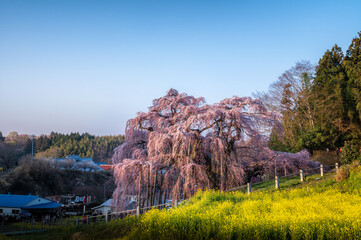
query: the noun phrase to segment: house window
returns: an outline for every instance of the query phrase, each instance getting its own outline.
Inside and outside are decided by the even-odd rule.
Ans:
[[[17,210],[13,209],[12,212],[12,214],[19,214],[19,210]]]

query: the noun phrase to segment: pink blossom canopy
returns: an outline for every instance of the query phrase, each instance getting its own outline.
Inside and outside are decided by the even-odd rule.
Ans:
[[[280,127],[279,115],[267,110],[261,101],[247,97],[236,97],[225,99],[213,105],[206,104],[204,98],[196,98],[183,93],[179,94],[175,89],[170,89],[165,96],[154,100],[152,105],[147,113],[139,112],[134,119],[128,120],[126,128],[126,141],[116,149],[113,157],[114,173],[117,187],[113,195],[114,202],[118,208],[125,207],[125,197],[129,195],[137,195],[139,189],[138,182],[141,177],[141,202],[146,206],[152,203],[159,203],[170,197],[174,199],[186,198],[199,189],[216,188],[223,190],[239,186],[250,180],[257,175],[258,177],[268,173],[277,174],[277,169],[286,169],[291,173],[302,167],[310,166],[309,155],[306,151],[295,154],[275,152],[267,148],[267,142],[270,131],[275,126]]]

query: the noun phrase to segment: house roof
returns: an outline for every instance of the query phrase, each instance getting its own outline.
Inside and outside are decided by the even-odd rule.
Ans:
[[[93,162],[99,166],[100,165],[107,165],[107,163],[103,162],[98,162],[95,161]]]
[[[20,208],[24,206],[35,199],[39,197],[38,196],[28,195],[18,195],[4,194],[0,194],[0,207],[13,207]]]
[[[62,205],[57,203],[52,201],[53,202],[51,202],[40,204],[33,205],[29,206],[23,208],[25,209],[42,209],[57,208]]]
[[[103,164],[100,165],[98,166],[104,170],[111,170],[113,166],[114,165],[101,165]]]
[[[111,207],[112,205],[112,199],[109,199],[102,204],[99,206],[104,206]]]
[[[102,207],[111,207],[112,205],[112,199],[109,199],[100,205],[93,208],[91,209],[96,209]]]

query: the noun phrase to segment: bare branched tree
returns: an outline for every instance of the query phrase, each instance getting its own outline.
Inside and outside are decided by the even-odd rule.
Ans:
[[[315,112],[314,107],[311,102],[312,95],[311,91],[311,87],[315,74],[315,66],[308,61],[296,62],[296,65],[282,74],[279,79],[271,84],[267,92],[258,92],[253,95],[261,100],[269,110],[279,112],[282,117],[282,123],[285,139],[284,139],[290,146],[295,146],[297,141],[299,132],[297,129],[309,130],[315,128]]]
[[[57,167],[63,169],[72,169],[74,167],[75,161],[74,159],[64,159],[66,160],[57,161],[56,164]]]

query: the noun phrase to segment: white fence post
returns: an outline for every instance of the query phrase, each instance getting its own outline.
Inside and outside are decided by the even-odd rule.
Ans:
[[[320,166],[320,172],[322,178],[324,175],[324,167],[322,163]]]
[[[275,176],[275,188],[278,189],[279,187],[279,181],[278,176]]]
[[[339,167],[339,164],[337,163],[335,163],[335,164],[336,173]]]
[[[109,218],[109,212],[107,210],[105,217],[105,221],[108,222]]]
[[[247,183],[247,193],[250,194],[251,192],[251,184],[249,183]]]
[[[304,182],[304,175],[303,170],[300,170],[300,181],[303,182]]]

